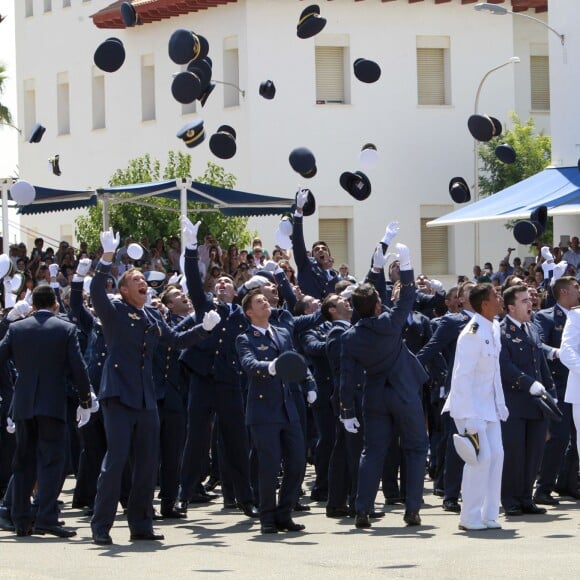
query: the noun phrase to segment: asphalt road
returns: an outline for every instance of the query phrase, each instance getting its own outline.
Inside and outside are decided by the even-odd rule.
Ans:
[[[295,520],[306,525],[305,532],[261,536],[258,521],[248,519],[238,511],[221,509],[220,501],[190,509],[187,520],[156,522],[156,528],[166,534],[163,542],[130,542],[126,519],[120,512],[111,534],[114,542],[113,546],[99,547],[92,544],[88,518],[83,517],[81,511],[70,509],[72,481],[69,477],[61,498],[66,502],[62,515],[67,525],[77,529],[78,535],[69,540],[45,536],[18,538],[12,533],[0,531],[0,578],[32,579],[139,578],[233,578],[237,579],[314,578],[458,578],[580,578],[580,551],[579,546],[580,502],[563,500],[560,506],[549,508],[547,515],[500,518],[503,530],[465,533],[457,530],[458,515],[442,511],[440,499],[426,492],[421,527],[408,528],[403,524],[403,506],[386,506],[387,513],[368,530],[355,530],[352,519],[335,520],[326,518],[323,504],[311,502],[312,512],[295,514]]]

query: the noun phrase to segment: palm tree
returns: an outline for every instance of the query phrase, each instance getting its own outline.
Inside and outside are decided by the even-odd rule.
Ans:
[[[8,108],[0,102],[0,123],[4,123],[11,124],[12,122],[12,116]],[[0,64],[0,96],[3,92],[4,86],[4,82],[7,78],[5,74],[6,70],[5,66],[2,64]]]

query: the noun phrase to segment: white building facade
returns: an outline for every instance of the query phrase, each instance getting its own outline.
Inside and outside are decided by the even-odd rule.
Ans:
[[[126,29],[99,29],[91,17],[111,4],[110,0],[16,0],[18,113],[24,136],[37,121],[48,129],[40,144],[19,143],[20,177],[46,187],[69,189],[104,186],[116,169],[126,167],[129,160],[147,154],[164,162],[170,149],[192,153],[192,177],[202,174],[209,159],[236,175],[238,190],[291,197],[299,185],[311,188],[317,199],[317,214],[305,219],[306,243],[326,238],[338,262],[347,261],[358,276],[364,275],[373,248],[391,219],[402,222],[399,240],[410,245],[417,271],[440,277],[471,273],[474,260],[474,229],[472,225],[426,229],[425,222],[455,209],[448,193],[449,178],[460,175],[473,185],[473,141],[466,127],[479,83],[487,71],[517,55],[522,61],[491,74],[482,88],[478,112],[490,114],[509,124],[509,112],[514,111],[524,120],[533,115],[538,130],[550,131],[549,54],[548,30],[525,18],[491,16],[457,0],[445,2],[321,0],[319,6],[328,23],[319,35],[303,41],[296,36],[296,23],[306,3],[293,0],[234,0],[224,3],[198,2],[212,7]],[[178,104],[171,95],[172,75],[180,69],[168,58],[167,41],[176,28],[192,29],[208,38],[214,79],[236,84],[245,94],[219,83],[203,108]],[[357,170],[360,147],[374,142],[380,154],[380,165],[367,172],[372,184],[372,196],[359,203],[338,185],[341,172]],[[480,262],[498,263],[508,246],[517,247],[516,255],[527,255],[500,221],[480,226]],[[48,239],[74,241],[74,211],[22,218],[30,231],[29,244],[36,232]],[[121,69],[109,75],[93,66],[93,52],[110,35],[122,39],[127,57]],[[225,123],[237,131],[237,155],[228,161],[218,160],[208,149],[209,136]],[[318,174],[305,181],[287,163],[291,149],[305,145],[316,155]],[[174,136],[182,125],[198,117],[204,118],[206,141],[192,150]],[[353,76],[352,63],[359,56],[378,62],[382,76],[375,84],[363,84]],[[250,225],[271,249],[277,218],[251,218]],[[268,101],[257,94],[260,82],[273,79],[277,90],[275,99]],[[46,160],[59,153],[62,176],[54,177]],[[529,13],[547,22],[547,13]]]

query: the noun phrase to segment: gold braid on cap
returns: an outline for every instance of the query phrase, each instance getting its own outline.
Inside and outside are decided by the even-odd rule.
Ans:
[[[193,32],[192,34],[195,41],[194,47],[193,56],[192,60],[196,61],[200,54],[201,50],[201,44],[198,37]]]
[[[204,129],[202,128],[200,132],[196,134],[194,129],[188,130],[185,135],[186,138],[184,140],[185,144],[189,144],[194,142],[198,140],[200,137],[204,135]]]
[[[314,13],[309,13],[303,16],[300,20],[297,26],[299,27],[306,20],[311,17],[318,17],[319,19],[320,15],[318,13],[312,12]]]

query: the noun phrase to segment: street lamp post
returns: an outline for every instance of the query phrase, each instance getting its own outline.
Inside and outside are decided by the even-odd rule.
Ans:
[[[483,85],[490,74],[506,66],[520,62],[520,58],[516,56],[513,56],[503,63],[488,70],[484,75],[479,83],[476,93],[474,105],[474,114],[478,113],[479,98]],[[479,165],[478,161],[479,143],[475,138],[474,140],[473,151],[473,162],[474,182],[473,186],[474,202],[475,204],[479,199]],[[474,222],[474,265],[479,265],[480,253],[479,226],[478,222]]]

